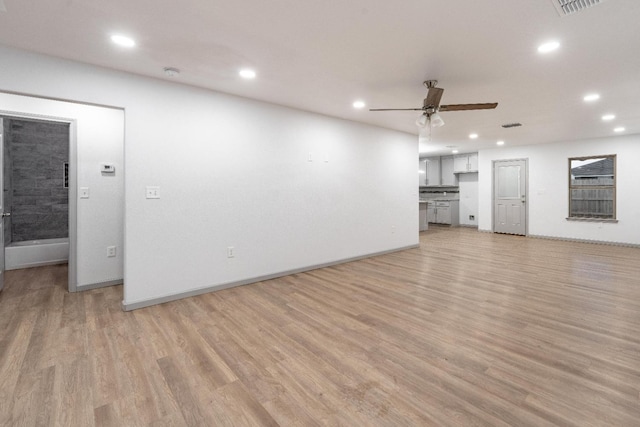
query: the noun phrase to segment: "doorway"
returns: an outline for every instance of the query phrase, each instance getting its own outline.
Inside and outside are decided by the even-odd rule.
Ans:
[[[494,161],[493,166],[494,178],[493,185],[494,205],[493,226],[494,232],[519,235],[527,235],[527,159],[519,159],[517,160],[508,160]]]
[[[70,166],[71,136],[72,123],[68,120],[48,119],[27,114],[11,115],[1,114],[0,119],[0,189],[0,213],[2,220],[0,227],[0,291],[4,284],[4,271],[58,264],[69,264],[71,268],[75,264],[69,255],[74,243],[69,225],[75,222],[75,209],[70,209],[70,171],[75,165]],[[72,269],[68,270],[68,290],[73,291]]]

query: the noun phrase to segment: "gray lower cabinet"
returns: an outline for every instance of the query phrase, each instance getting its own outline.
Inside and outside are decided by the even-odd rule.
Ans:
[[[436,213],[435,204],[432,202],[427,205],[426,216],[427,214],[427,222],[431,223],[435,223],[436,221]]]
[[[427,210],[427,204],[423,202],[419,204],[419,231],[423,231],[428,229]]]
[[[428,222],[439,224],[444,224],[456,226],[459,225],[459,200],[452,200],[450,201],[436,201],[429,204],[429,208],[427,210],[427,216]]]

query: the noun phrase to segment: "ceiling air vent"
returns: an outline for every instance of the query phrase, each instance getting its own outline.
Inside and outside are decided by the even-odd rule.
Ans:
[[[551,0],[558,12],[562,16],[566,16],[583,10],[590,7],[595,6],[606,0]]]
[[[520,123],[509,123],[507,124],[503,124],[502,127],[504,128],[508,128],[519,127],[523,125]]]

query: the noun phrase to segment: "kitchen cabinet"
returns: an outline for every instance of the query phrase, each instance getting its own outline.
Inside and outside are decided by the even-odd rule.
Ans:
[[[454,173],[478,172],[478,153],[469,153],[467,154],[460,154],[454,156]]]
[[[423,158],[419,160],[419,186],[449,186],[454,187],[458,185],[456,173],[454,166],[454,156],[444,156],[440,157],[433,157]]]
[[[430,202],[427,206],[426,214],[427,216],[427,222],[430,223],[436,223],[436,213],[435,204],[434,202]]]
[[[446,186],[458,186],[457,177],[454,172],[454,156],[442,156],[440,159],[441,185]]]
[[[427,166],[426,159],[419,159],[418,171],[419,177],[419,186],[426,186],[427,184]]]
[[[450,201],[437,201],[430,203],[427,212],[427,218],[428,222],[439,224],[446,224],[455,226],[459,225],[459,200],[452,200]]]
[[[426,186],[433,186],[440,185],[440,157],[430,157],[424,159],[426,162]]]
[[[428,229],[427,210],[427,208],[428,204],[424,202],[420,202],[419,205],[419,231],[424,231]]]

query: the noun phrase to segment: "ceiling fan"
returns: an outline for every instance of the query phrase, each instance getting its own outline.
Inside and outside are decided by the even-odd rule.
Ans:
[[[421,128],[421,138],[422,136],[422,131],[427,125],[434,127],[444,126],[444,122],[438,113],[441,112],[470,110],[493,109],[497,107],[498,103],[461,104],[440,105],[440,101],[444,91],[444,88],[437,88],[437,80],[428,80],[423,82],[424,86],[428,88],[428,92],[421,108],[386,109],[371,109],[368,111],[421,111],[424,113],[416,120],[416,125]]]

